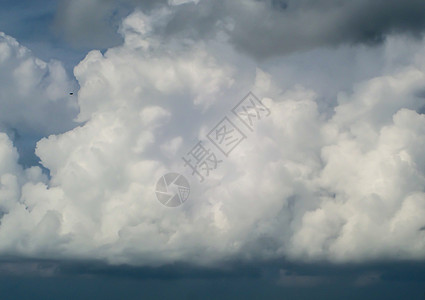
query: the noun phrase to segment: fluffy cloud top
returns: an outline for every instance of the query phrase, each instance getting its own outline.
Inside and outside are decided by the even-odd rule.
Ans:
[[[284,257],[294,260],[324,260],[338,262],[364,261],[378,259],[424,259],[425,169],[425,117],[422,113],[425,68],[423,51],[425,44],[395,37],[388,40],[383,50],[384,65],[379,76],[364,80],[348,92],[340,93],[332,111],[320,111],[321,95],[297,85],[283,91],[278,84],[279,78],[261,69],[251,60],[232,62],[237,53],[229,44],[229,37],[220,33],[210,42],[172,38],[164,40],[152,31],[155,25],[169,19],[174,12],[161,8],[148,15],[137,11],[126,18],[120,28],[124,43],[105,52],[92,51],[73,71],[81,87],[78,96],[80,126],[61,134],[52,135],[38,142],[36,152],[44,166],[50,170],[51,178],[44,177],[38,167],[24,170],[17,164],[17,154],[6,135],[0,135],[0,174],[1,186],[0,203],[3,213],[0,229],[0,254],[42,258],[102,259],[112,263],[127,263],[137,265],[155,265],[180,261],[198,264],[209,264],[229,259],[256,260]],[[203,140],[207,131],[250,89],[260,96],[272,112],[228,158],[221,157],[224,161],[202,185],[183,166],[181,156],[192,147],[196,138]],[[192,184],[190,200],[178,209],[166,209],[156,200],[154,190],[157,179],[169,171],[187,172]],[[413,55],[400,65],[389,52],[400,41],[408,44]],[[245,74],[256,69],[254,77]]]
[[[72,127],[72,115],[76,113],[78,108],[74,100],[69,95],[76,87],[75,83],[68,77],[61,63],[57,61],[45,62],[34,57],[28,49],[18,44],[16,40],[0,32],[0,101],[1,105],[0,122],[0,128],[17,130],[21,134],[35,133],[44,135],[52,133],[62,132]]]

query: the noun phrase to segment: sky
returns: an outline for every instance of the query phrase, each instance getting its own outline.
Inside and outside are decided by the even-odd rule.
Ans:
[[[0,289],[5,299],[258,299],[425,299],[425,2],[418,0],[338,0],[168,0],[38,0],[4,1],[0,13]]]

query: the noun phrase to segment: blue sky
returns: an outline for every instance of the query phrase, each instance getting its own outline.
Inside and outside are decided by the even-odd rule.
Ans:
[[[31,49],[36,56],[44,60],[57,59],[62,61],[67,67],[71,71],[74,65],[78,63],[84,56],[88,49],[76,49],[64,43],[59,34],[54,34],[54,20],[58,2],[46,0],[42,1],[13,1],[5,0],[3,3],[3,8],[0,14],[0,25],[3,32],[18,39],[23,45]]]

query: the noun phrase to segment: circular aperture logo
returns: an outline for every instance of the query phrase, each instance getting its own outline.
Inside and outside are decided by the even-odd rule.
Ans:
[[[190,192],[190,186],[188,181],[183,175],[176,173],[168,173],[161,177],[158,181],[156,185],[156,195],[158,200],[164,205],[168,207],[177,207],[181,205],[188,199]]]

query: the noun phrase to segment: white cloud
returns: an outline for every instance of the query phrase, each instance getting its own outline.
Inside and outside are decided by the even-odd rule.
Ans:
[[[0,103],[1,107],[0,122],[0,128],[12,128],[21,132],[43,134],[54,133],[70,129],[72,125],[72,119],[78,108],[73,98],[68,94],[76,88],[76,83],[69,79],[61,63],[57,61],[46,62],[34,57],[28,49],[22,46],[14,39],[0,32]]]
[[[17,164],[17,155],[6,135],[0,139],[1,204],[6,213],[0,221],[0,252],[36,257],[105,259],[109,262],[152,265],[178,261],[206,264],[234,257],[247,260],[285,257],[296,260],[364,261],[370,259],[423,259],[425,246],[423,216],[425,212],[425,161],[421,152],[425,147],[425,117],[417,112],[421,107],[425,66],[419,63],[424,44],[410,43],[414,56],[399,68],[393,55],[388,55],[381,75],[356,85],[352,92],[341,93],[332,115],[319,111],[320,95],[299,85],[283,90],[278,86],[279,78],[259,67],[253,76],[246,76],[247,70],[255,70],[255,62],[248,59],[246,65],[221,57],[237,55],[219,40],[209,43],[159,39],[149,31],[150,24],[168,16],[163,10],[149,16],[136,12],[128,17],[120,28],[126,42],[104,53],[93,51],[75,68],[75,75],[81,87],[78,96],[80,126],[62,134],[53,135],[38,142],[36,152],[42,163],[52,173],[49,181],[42,176],[39,169],[23,170]],[[236,149],[202,185],[196,184],[196,177],[187,176],[192,180],[191,198],[179,209],[167,209],[156,200],[154,191],[156,180],[169,170],[190,173],[180,158],[200,138],[239,100],[231,98],[242,93],[256,91],[273,113]],[[400,38],[394,37],[384,47],[390,48]],[[24,81],[32,90],[31,76]]]

